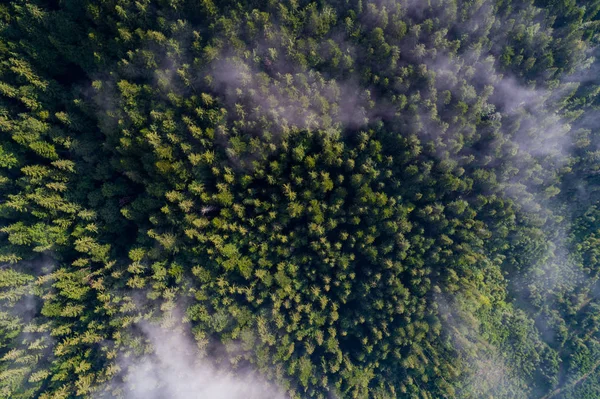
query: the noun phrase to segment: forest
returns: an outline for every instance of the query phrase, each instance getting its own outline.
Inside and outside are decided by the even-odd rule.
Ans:
[[[600,60],[600,0],[8,0],[0,3],[0,398],[299,399],[473,398],[600,399]]]

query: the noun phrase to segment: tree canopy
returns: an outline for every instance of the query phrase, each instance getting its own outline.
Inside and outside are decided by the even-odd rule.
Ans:
[[[136,397],[131,382],[136,359],[148,359],[157,345],[145,325],[162,325],[164,337],[179,331],[193,344],[193,357],[234,374],[251,370],[292,398],[599,398],[600,390],[600,202],[599,65],[595,58],[600,40],[600,1],[574,0],[248,0],[12,0],[0,5],[0,399]],[[166,380],[158,376],[153,398],[163,397]]]

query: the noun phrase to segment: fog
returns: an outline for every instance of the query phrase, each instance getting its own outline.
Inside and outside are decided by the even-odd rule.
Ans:
[[[140,357],[120,355],[117,361],[118,368],[125,373],[122,383],[111,383],[96,394],[98,398],[107,398],[113,395],[136,399],[157,399],[161,398],[184,399],[264,399],[282,399],[286,398],[282,391],[251,369],[241,370],[224,370],[215,366],[210,358],[201,356],[193,338],[183,326],[166,328],[143,321],[136,326],[147,343],[146,353]]]

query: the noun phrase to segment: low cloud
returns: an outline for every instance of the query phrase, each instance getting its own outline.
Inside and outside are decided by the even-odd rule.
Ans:
[[[146,340],[151,346],[151,351],[139,358],[121,356],[118,361],[119,366],[126,374],[122,383],[111,385],[107,390],[111,394],[98,394],[97,398],[120,396],[130,399],[157,399],[161,398],[180,399],[283,399],[287,397],[281,390],[265,380],[254,371],[224,371],[219,369],[207,358],[201,358],[199,351],[192,339],[180,332],[146,323],[138,325]]]
[[[247,116],[252,116],[256,121],[266,117],[272,124],[273,129],[283,129],[292,128],[312,130],[317,129],[356,129],[373,121],[393,114],[391,107],[380,105],[376,107],[369,90],[361,89],[355,80],[338,81],[327,78],[318,72],[311,70],[306,73],[287,74],[259,72],[241,60],[230,57],[219,60],[212,65],[212,87],[224,101],[237,110],[236,120],[243,120]]]

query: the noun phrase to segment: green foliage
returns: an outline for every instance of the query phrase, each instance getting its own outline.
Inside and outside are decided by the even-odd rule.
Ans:
[[[555,1],[266,1],[14,1],[0,7],[0,398],[128,396],[116,387],[126,376],[117,359],[143,356],[149,349],[137,326],[146,321],[188,324],[201,354],[230,369],[253,368],[286,390],[290,397],[407,398],[597,398],[600,394],[600,193],[597,112],[599,87],[590,75],[596,72],[599,2]]]

